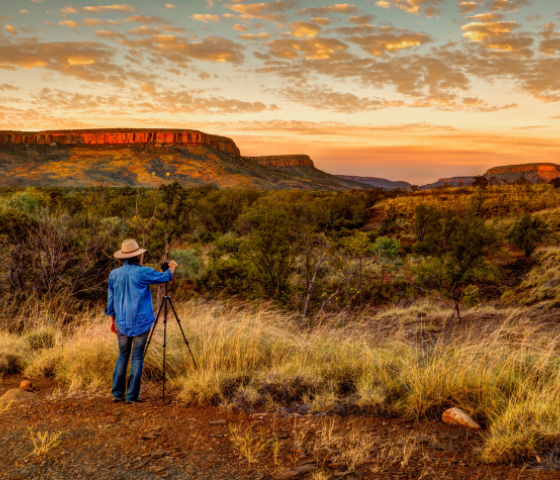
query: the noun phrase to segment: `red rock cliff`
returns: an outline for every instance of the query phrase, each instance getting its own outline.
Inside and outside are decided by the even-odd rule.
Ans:
[[[496,175],[513,173],[530,172],[558,172],[558,167],[554,164],[527,164],[523,165],[518,165],[498,167],[492,168],[487,171],[486,175]]]
[[[296,167],[301,166],[314,167],[314,162],[309,156],[305,155],[281,155],[277,156],[249,157],[245,157],[247,158],[267,166],[282,167]]]
[[[72,130],[32,132],[10,131],[0,131],[0,144],[25,144],[48,145],[54,142],[58,145],[71,145],[75,146],[86,145],[106,145],[159,144],[192,145],[203,145],[222,152],[226,152],[239,156],[241,152],[232,139],[215,135],[211,135],[195,130],[140,129],[105,129],[101,130]]]

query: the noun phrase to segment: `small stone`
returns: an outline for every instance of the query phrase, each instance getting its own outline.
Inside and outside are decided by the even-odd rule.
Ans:
[[[347,464],[348,463],[340,461],[342,462],[334,462],[330,464],[330,467],[334,469],[343,468],[347,466]]]
[[[142,435],[142,439],[147,440],[152,440],[156,439],[159,435],[160,434],[152,433],[146,433]]]
[[[161,458],[169,453],[163,450],[159,449],[151,453],[151,457],[155,459],[157,459]]]
[[[157,473],[161,473],[165,471],[166,469],[167,468],[162,466],[157,468],[156,468],[155,472]]]
[[[273,480],[283,480],[292,478],[297,476],[300,473],[298,471],[287,468],[282,470],[278,472],[272,476]]]
[[[334,476],[338,478],[340,478],[345,477],[345,476],[350,474],[352,472],[337,471],[335,473],[334,471]]]
[[[479,424],[471,417],[460,409],[455,407],[453,407],[445,411],[442,415],[442,421],[447,424],[452,425],[461,426],[466,428],[479,429],[481,428]]]
[[[227,421],[224,419],[220,419],[218,420],[210,421],[209,424],[212,425],[223,425],[227,424]]]
[[[32,391],[33,389],[33,387],[31,381],[27,380],[25,380],[20,383],[20,389],[26,391]]]

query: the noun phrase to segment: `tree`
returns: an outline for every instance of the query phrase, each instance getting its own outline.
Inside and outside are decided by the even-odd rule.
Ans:
[[[560,177],[557,177],[550,180],[549,184],[551,184],[555,189],[560,188]]]
[[[472,185],[473,187],[486,188],[489,184],[489,183],[488,179],[484,176],[480,175],[481,176],[475,176],[473,179]]]
[[[417,185],[412,185],[411,184],[410,189],[413,193],[417,191],[419,188],[419,186]]]
[[[358,286],[360,302],[362,305],[363,289],[363,260],[369,251],[370,247],[370,238],[368,234],[364,232],[358,232],[353,236],[344,238],[342,243],[346,251],[350,256],[350,257],[357,258],[359,263]]]
[[[507,239],[515,246],[524,252],[525,257],[530,257],[534,252],[537,246],[550,232],[548,226],[540,218],[525,214],[516,220],[508,232]]]

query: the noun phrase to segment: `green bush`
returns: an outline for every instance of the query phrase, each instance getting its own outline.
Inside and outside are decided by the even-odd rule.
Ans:
[[[203,267],[203,263],[194,250],[176,249],[171,252],[169,256],[171,260],[175,260],[179,266],[178,272],[183,276],[194,278],[198,277]]]
[[[547,236],[550,232],[548,226],[540,218],[529,215],[523,215],[515,221],[508,233],[507,238],[514,246],[523,251],[526,257],[532,256],[538,244],[542,242],[543,238]]]

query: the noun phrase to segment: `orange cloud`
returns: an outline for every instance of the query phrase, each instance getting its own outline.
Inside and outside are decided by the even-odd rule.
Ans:
[[[236,24],[231,27],[232,29],[232,30],[240,32],[246,32],[248,31],[248,27],[246,25]]]
[[[332,38],[315,38],[313,39],[294,40],[288,39],[281,39],[275,40],[269,43],[269,53],[273,56],[288,59],[296,59],[301,53],[304,59],[313,60],[326,60],[338,56],[347,50],[348,46],[339,40]]]
[[[219,22],[220,20],[218,16],[219,15],[205,14],[194,14],[189,17],[195,20],[198,21],[205,23],[212,22]]]
[[[416,33],[387,26],[381,27],[366,25],[354,27],[342,27],[335,30],[344,35],[352,35],[347,40],[361,46],[363,50],[375,56],[386,54],[412,48],[432,42],[433,38],[423,33]]]
[[[269,21],[278,22],[284,22],[286,19],[284,12],[294,7],[298,3],[297,0],[276,0],[276,1],[269,3],[238,4],[234,5],[227,5],[227,8],[240,14],[245,18],[248,19],[256,18]]]
[[[375,3],[378,7],[387,8],[394,7],[407,12],[417,15],[421,13],[429,17],[437,16],[441,11],[441,5],[444,3],[443,0],[380,0]]]
[[[88,26],[94,27],[102,25],[107,26],[109,25],[118,26],[120,25],[120,22],[113,20],[104,20],[87,18],[83,20],[83,23]]]
[[[5,25],[4,28],[6,31],[13,35],[17,35],[18,33],[17,28],[11,25]]]
[[[529,57],[534,54],[529,48],[534,43],[534,39],[527,35],[515,35],[511,32],[521,26],[515,21],[479,21],[466,24],[461,28],[464,32],[463,37],[467,38],[473,42],[481,44],[484,48],[499,53],[510,53],[522,56]],[[486,15],[481,18],[497,18]]]
[[[287,35],[291,35],[297,37],[315,37],[322,29],[321,27],[315,24],[309,22],[303,21],[292,22],[289,26],[289,32],[287,32]]]
[[[100,12],[114,11],[125,12],[132,12],[136,10],[133,6],[126,4],[112,4],[114,5],[100,6],[89,6],[83,7],[83,11]]]
[[[344,93],[336,92],[326,85],[318,86],[305,86],[287,87],[277,92],[282,98],[289,101],[306,105],[315,109],[324,110],[329,110],[344,113],[354,113],[362,111],[366,111],[377,110],[389,107],[404,106],[404,101],[394,101],[364,97],[359,97],[351,93]]]
[[[239,38],[246,40],[265,40],[269,38],[269,34],[265,32],[260,32],[262,33],[254,34],[241,34],[240,33]]]
[[[461,14],[465,15],[470,13],[477,9],[480,5],[479,3],[472,1],[464,1],[458,0],[459,2],[459,7]]]
[[[80,27],[80,24],[77,22],[70,20],[61,20],[60,22],[59,20],[59,25],[64,26],[66,26],[72,28],[76,28]]]
[[[312,17],[311,20],[314,23],[319,25],[326,26],[330,24],[330,19],[326,17]]]
[[[360,13],[360,9],[354,5],[348,4],[336,4],[332,5],[318,7],[310,7],[296,11],[300,15],[310,15],[320,17],[329,15],[334,14],[345,14],[349,15],[356,14]]]

